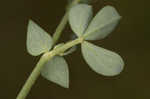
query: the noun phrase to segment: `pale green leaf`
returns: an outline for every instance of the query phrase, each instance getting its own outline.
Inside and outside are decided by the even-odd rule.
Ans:
[[[52,46],[52,42],[53,44],[51,36],[46,32],[39,26],[34,22],[31,20],[29,20],[29,22],[27,32],[27,49],[30,54],[34,56],[40,55],[42,53],[46,52],[50,50]]]
[[[92,16],[92,7],[86,4],[79,4],[74,6],[70,9],[69,16],[69,22],[71,26],[72,29],[79,38],[82,34],[83,34],[87,27],[90,20],[91,20]]]
[[[69,73],[68,66],[64,58],[60,56],[56,56],[54,57],[49,61],[46,63],[41,72],[41,75],[48,80],[53,82],[65,88],[69,88]]]
[[[121,18],[121,17],[118,13],[114,7],[110,6],[105,6],[105,7],[101,9],[93,19],[89,25],[86,31],[85,35],[84,35],[86,40],[95,40],[104,38],[113,31],[119,22],[119,21]]]
[[[86,41],[85,40],[82,44],[82,53],[84,58],[87,63],[91,68],[91,69],[100,74],[107,76],[114,76],[118,74],[123,70],[124,64],[124,63],[121,57],[117,54],[113,52],[97,46],[92,44],[93,43],[90,43]]]

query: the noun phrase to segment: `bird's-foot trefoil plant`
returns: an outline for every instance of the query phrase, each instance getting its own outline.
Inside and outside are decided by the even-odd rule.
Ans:
[[[114,52],[105,49],[97,46],[89,42],[91,40],[99,40],[104,38],[110,34],[114,29],[119,22],[121,18],[121,17],[118,13],[114,7],[108,5],[104,7],[93,17],[92,6],[85,3],[90,0],[81,0],[83,4],[77,4],[81,1],[79,0],[69,0],[71,3],[67,6],[67,10],[61,22],[58,26],[55,33],[54,33],[53,37],[52,37],[38,25],[33,21],[29,20],[27,31],[27,42],[26,44],[28,53],[32,55],[33,56],[38,56],[42,54],[43,54],[23,87],[19,93],[16,99],[25,99],[31,88],[40,74],[45,78],[50,81],[59,85],[65,88],[69,88],[69,72],[67,63],[64,58],[63,56],[71,53],[75,51],[77,47],[76,45],[80,44],[81,46],[81,52],[83,56],[84,60],[85,60],[92,70],[99,74],[101,74],[105,76],[114,76],[118,74],[123,70],[124,64],[123,60],[122,59],[119,55]],[[73,32],[76,34],[77,38],[73,40],[63,43],[57,44],[57,42],[61,35],[62,31],[64,28],[67,22],[69,19],[69,23]]]

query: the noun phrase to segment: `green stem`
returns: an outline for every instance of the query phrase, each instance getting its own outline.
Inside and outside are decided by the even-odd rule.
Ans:
[[[70,5],[69,3],[68,9],[62,19],[60,23],[57,27],[55,33],[53,35],[53,45],[55,45],[59,39],[62,33],[62,32],[64,29],[67,23],[68,19],[68,12],[71,7],[76,4],[80,2],[80,0],[74,0]]]
[[[56,29],[55,33],[53,35],[53,45],[55,45],[60,37],[62,32],[65,27],[67,23],[68,16],[68,12],[66,12],[60,23]]]
[[[36,66],[27,80],[25,84],[19,93],[16,99],[25,99],[31,88],[34,84],[36,80],[40,74],[41,70],[45,63],[53,57],[60,54],[62,52],[63,52],[72,47],[83,42],[83,38],[80,38],[76,39],[65,44],[64,45],[53,50],[44,54],[40,59]]]
[[[32,86],[33,85],[40,74],[40,71],[42,67],[43,67],[47,60],[46,61],[46,57],[44,57],[44,54],[40,59],[36,66],[30,75],[25,84],[18,95],[16,99],[25,99],[30,90]],[[53,57],[52,54],[50,58],[49,56],[49,59]]]

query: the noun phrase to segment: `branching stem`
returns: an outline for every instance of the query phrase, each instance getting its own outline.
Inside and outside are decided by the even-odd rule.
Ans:
[[[68,49],[82,42],[83,40],[82,38],[78,38],[78,39],[71,41],[56,49],[49,52],[47,52],[42,56],[37,64],[28,78],[21,90],[18,95],[16,99],[25,99],[29,92],[32,87],[39,76],[41,72],[41,70],[45,63],[49,60],[55,56],[61,54],[59,53],[63,52]],[[60,23],[56,29],[56,30],[53,36],[54,44],[55,45],[60,37],[62,32],[65,27],[67,23],[68,17],[68,10],[67,10],[65,14]],[[80,2],[80,0],[75,0],[70,4],[68,9],[71,9],[69,8],[76,4]]]
[[[62,46],[55,49],[49,52],[47,52],[44,54],[43,55],[40,59],[33,71],[30,75],[25,84],[18,95],[16,99],[25,99],[31,88],[34,84],[36,80],[39,76],[42,68],[46,62],[55,56],[61,54],[59,53],[63,52],[72,47],[83,42],[83,38],[78,38],[74,40],[67,43]]]

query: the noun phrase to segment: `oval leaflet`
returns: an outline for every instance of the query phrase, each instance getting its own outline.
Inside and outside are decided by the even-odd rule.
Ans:
[[[52,46],[53,42],[51,36],[46,32],[39,26],[34,22],[31,20],[30,20],[28,25],[27,32],[27,43],[26,41],[27,46],[27,50],[31,55],[36,56],[40,55],[41,54],[50,50]]]
[[[85,40],[82,44],[82,53],[84,58],[87,63],[91,68],[91,69],[100,74],[107,76],[114,76],[118,74],[123,70],[124,64],[124,63],[121,57],[117,54],[113,52],[97,46],[92,44],[93,43],[90,43],[86,41]]]
[[[67,63],[63,57],[59,56],[56,56],[54,57],[49,61],[46,63],[41,72],[41,75],[48,80],[53,82],[65,88],[69,88],[69,72]]]

